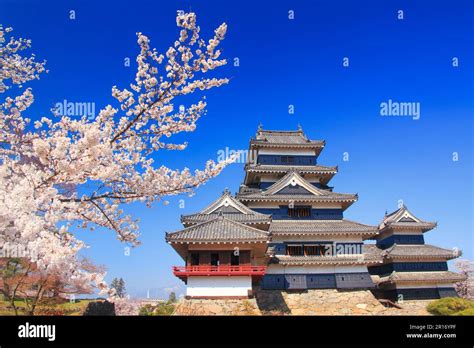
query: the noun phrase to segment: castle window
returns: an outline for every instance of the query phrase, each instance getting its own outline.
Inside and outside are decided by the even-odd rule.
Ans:
[[[305,256],[325,256],[328,250],[328,248],[324,245],[305,245],[304,248],[304,252]]]
[[[287,248],[287,254],[291,256],[302,256],[304,255],[303,250],[303,246],[301,245],[288,245]]]
[[[311,207],[309,206],[296,206],[292,208],[289,207],[288,210],[288,216],[292,218],[301,218],[310,217],[311,215]]]

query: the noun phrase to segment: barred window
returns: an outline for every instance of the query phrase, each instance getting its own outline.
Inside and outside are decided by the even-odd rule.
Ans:
[[[295,206],[291,208],[290,206],[288,209],[288,216],[292,218],[299,218],[310,217],[311,215],[311,207],[309,206]]]
[[[328,247],[325,245],[305,245],[304,248],[304,254],[307,256],[325,256],[328,250]]]
[[[303,250],[303,246],[301,245],[288,245],[287,248],[287,254],[291,256],[300,256],[304,255]]]

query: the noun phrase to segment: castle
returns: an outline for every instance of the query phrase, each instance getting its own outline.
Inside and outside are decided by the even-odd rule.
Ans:
[[[235,198],[227,189],[216,201],[197,213],[180,217],[185,229],[166,234],[166,240],[185,261],[185,266],[174,266],[173,273],[187,284],[186,297],[191,298],[250,298],[257,287],[262,290],[305,291],[309,289],[370,290],[377,298],[395,300],[434,299],[456,295],[453,285],[464,277],[448,270],[447,261],[460,256],[460,251],[444,249],[424,243],[424,233],[436,227],[436,223],[424,221],[412,214],[404,205],[390,214],[386,214],[379,226],[372,226],[345,219],[344,213],[358,198],[357,194],[335,193],[329,183],[339,169],[318,164],[318,157],[325,145],[324,141],[308,139],[301,128],[296,131],[270,131],[259,128],[255,138],[250,140],[249,151],[254,154],[245,165],[245,177]]]

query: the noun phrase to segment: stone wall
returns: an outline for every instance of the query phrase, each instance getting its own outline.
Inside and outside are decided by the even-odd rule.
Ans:
[[[333,289],[297,291],[292,292],[280,290],[261,290],[257,289],[254,293],[256,298],[241,300],[191,299],[181,299],[176,308],[175,315],[429,315],[425,308],[430,301],[406,301],[399,304],[402,308],[386,308],[367,290],[353,291],[340,291]]]
[[[262,315],[258,307],[255,299],[228,300],[222,299],[183,299],[177,304],[174,315]]]
[[[335,289],[323,289],[319,290],[311,290],[295,292],[291,292],[275,290],[260,290],[256,292],[256,300],[259,307],[263,314],[273,315],[277,314],[304,315],[368,315],[381,314],[387,310],[368,290],[356,291],[339,291]]]

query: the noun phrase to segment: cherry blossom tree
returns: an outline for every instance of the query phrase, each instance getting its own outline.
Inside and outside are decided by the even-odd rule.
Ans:
[[[455,267],[459,273],[465,276],[465,280],[462,281],[455,284],[455,288],[459,296],[467,299],[474,300],[474,262],[466,259],[461,259],[455,262]]]
[[[67,298],[75,294],[88,294],[93,293],[94,289],[93,284],[80,282],[71,281],[62,277],[62,274],[55,271],[47,271],[38,268],[36,264],[29,261],[25,258],[0,258],[0,292],[9,303],[15,314],[18,315],[20,309],[15,301],[20,297],[24,306],[21,309],[27,314],[34,315],[39,303],[46,298]],[[80,263],[81,270],[91,273],[103,272],[104,268],[96,266],[90,261],[82,257]]]
[[[227,32],[225,22],[214,31],[214,36],[207,41],[200,38],[200,27],[196,24],[196,14],[178,11],[176,22],[179,29],[179,37],[164,55],[150,47],[150,40],[143,33],[137,33],[139,49],[135,79],[127,88],[112,87],[112,96],[115,102],[102,108],[95,119],[66,117],[53,113],[51,118],[43,117],[33,122],[24,114],[34,101],[32,90],[22,85],[37,78],[45,71],[45,62],[39,62],[34,55],[24,55],[31,45],[29,40],[9,38],[11,29],[0,28],[0,93],[7,95],[0,107],[0,243],[0,249],[10,246],[20,246],[30,251],[28,258],[38,269],[71,279],[82,286],[93,282],[102,290],[108,290],[103,280],[104,273],[88,272],[82,269],[77,253],[86,246],[71,233],[71,227],[91,228],[104,227],[115,232],[119,240],[133,246],[139,245],[138,223],[133,217],[124,213],[123,206],[135,202],[141,202],[149,206],[167,196],[181,194],[192,194],[193,190],[219,174],[225,166],[235,160],[231,158],[217,163],[209,159],[202,170],[170,169],[157,161],[160,151],[186,149],[187,143],[169,143],[169,138],[178,133],[194,131],[199,118],[205,114],[206,104],[205,97],[176,110],[175,105],[177,98],[187,96],[199,90],[204,91],[229,83],[227,78],[206,77],[210,72],[226,64],[218,47]],[[17,88],[22,93],[11,96]]]

